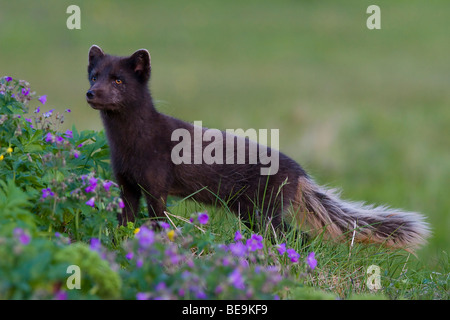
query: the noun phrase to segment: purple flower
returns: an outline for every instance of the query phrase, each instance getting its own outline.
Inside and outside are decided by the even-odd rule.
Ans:
[[[81,152],[77,150],[73,150],[73,153],[74,157],[78,159],[81,153]]]
[[[155,236],[154,231],[144,226],[142,226],[139,231],[136,235],[136,239],[138,239],[139,244],[141,248],[148,248],[153,244],[155,240]]]
[[[65,133],[65,134],[67,137],[68,138],[73,138],[73,132],[71,130],[67,130]]]
[[[47,142],[54,142],[55,140],[55,136],[49,132],[50,133],[47,133],[45,140]]]
[[[111,184],[112,186],[112,181],[104,181],[103,183],[103,187],[107,193],[108,192],[110,191]]]
[[[58,291],[57,291],[54,297],[55,300],[67,300],[67,292],[60,290]]]
[[[90,242],[90,249],[94,251],[100,251],[101,247],[101,243],[99,239],[95,238],[92,238]]]
[[[203,225],[208,223],[209,216],[208,215],[206,211],[202,213],[201,212],[198,216],[198,219],[199,223]]]
[[[96,185],[89,185],[89,186],[85,188],[85,192],[88,193],[93,192],[95,191]]]
[[[202,289],[198,290],[196,294],[196,298],[201,299],[206,299],[207,297],[206,293],[202,290],[200,290]]]
[[[64,138],[59,136],[57,136],[56,139],[57,144],[61,144],[64,143]]]
[[[165,229],[165,230],[170,228],[170,225],[166,222],[160,221],[162,222],[159,222],[160,227],[164,229]]]
[[[234,256],[241,257],[245,256],[247,252],[247,247],[243,244],[240,242],[236,242],[238,243],[231,244],[230,243],[229,248],[231,252]]]
[[[300,256],[301,255],[297,253],[294,249],[290,248],[285,251],[287,252],[289,259],[290,257],[290,261],[296,263],[294,262],[298,262],[298,260]]]
[[[134,253],[132,252],[128,252],[130,253],[127,253],[125,257],[126,257],[127,260],[129,260],[133,259],[134,255]]]
[[[139,268],[141,268],[143,266],[143,262],[142,258],[138,258],[140,259],[137,259],[136,263],[136,267]]]
[[[237,230],[235,234],[234,240],[237,242],[238,241],[240,241],[243,237],[239,230]]]
[[[40,111],[40,106],[38,106],[34,112],[37,113],[41,112]]]
[[[50,117],[55,109],[51,109],[50,111],[43,113],[44,118],[46,118]]]
[[[98,179],[94,177],[91,177],[89,180],[89,186],[85,188],[85,192],[90,193],[90,192],[94,192],[97,186],[97,181]]]
[[[69,113],[71,112],[71,109],[66,109],[65,111]]]
[[[92,176],[89,180],[89,183],[92,185],[96,185],[98,180],[97,178],[93,177]]]
[[[217,295],[221,294],[223,291],[223,287],[221,285],[217,285],[219,286],[216,286],[214,293]]]
[[[21,93],[22,91],[22,95],[26,96],[30,93],[30,89],[28,88],[22,88]]]
[[[277,249],[280,255],[283,255],[286,251],[286,245],[287,244],[283,243],[279,245],[278,244]]]
[[[166,285],[163,281],[159,283],[155,286],[155,290],[157,291],[161,291],[166,289],[167,287]]]
[[[309,266],[313,271],[317,265],[317,260],[315,258],[315,252],[311,252],[307,257],[307,259],[306,260]]]
[[[24,230],[21,228],[15,228],[13,232],[14,236],[20,243],[24,245],[28,245],[29,244],[31,240],[31,236]]]
[[[95,197],[93,197],[89,199],[86,203],[88,206],[94,207],[95,205]]]
[[[12,81],[12,77],[8,76],[6,76],[5,79],[6,82],[8,82]]]
[[[44,95],[42,96],[38,99],[42,104],[45,104],[47,100],[47,96],[46,95]]]
[[[250,239],[247,240],[246,244],[247,248],[251,251],[255,251],[258,250],[263,249],[263,245],[262,241],[263,239],[261,235],[253,234]]]
[[[165,255],[169,257],[170,262],[173,264],[177,264],[180,262],[181,258],[177,253],[176,249],[173,247],[169,247],[169,248],[165,250]]]
[[[46,189],[42,189],[42,197],[40,198],[44,199],[50,196],[51,196],[51,197],[55,195],[54,192],[51,191],[51,188],[44,188]]]
[[[245,288],[244,280],[239,270],[237,269],[235,269],[228,277],[228,281],[236,288],[242,290]]]
[[[119,197],[118,203],[120,208],[124,208],[125,206],[123,200],[120,198]]]
[[[139,291],[136,295],[136,299],[139,300],[149,300],[150,296],[148,293],[140,292]]]

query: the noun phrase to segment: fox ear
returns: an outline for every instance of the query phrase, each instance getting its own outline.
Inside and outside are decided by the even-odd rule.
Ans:
[[[139,79],[145,82],[150,78],[151,64],[151,60],[150,53],[145,49],[140,49],[131,55],[128,59],[129,64],[131,68],[135,73]]]
[[[102,49],[98,46],[96,45],[92,45],[90,48],[89,52],[89,56],[88,73],[90,73],[94,66],[94,64],[97,59],[102,57],[106,55],[105,54]]]
[[[102,49],[98,46],[96,45],[92,45],[89,50],[89,64],[91,64],[96,58],[103,57],[105,54]]]

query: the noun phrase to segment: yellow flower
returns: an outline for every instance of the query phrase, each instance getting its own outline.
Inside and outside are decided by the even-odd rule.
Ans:
[[[175,231],[173,230],[171,230],[167,232],[167,235],[170,241],[173,241],[175,236]]]
[[[0,160],[1,162],[4,158],[4,156],[2,155],[0,155]]]
[[[134,234],[137,234],[140,230],[140,228],[136,228],[134,231]]]
[[[10,147],[8,148],[7,148],[6,152],[8,153],[12,153],[13,151],[14,150]]]

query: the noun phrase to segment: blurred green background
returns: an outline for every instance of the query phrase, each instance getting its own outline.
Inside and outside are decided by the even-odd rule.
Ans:
[[[139,48],[148,48],[152,58],[151,89],[159,110],[187,121],[202,120],[204,126],[223,129],[276,128],[280,130],[280,149],[304,166],[320,183],[344,189],[342,197],[423,212],[432,224],[433,236],[419,255],[432,264],[438,253],[450,250],[450,59],[450,1],[375,1],[381,9],[381,30],[368,30],[366,8],[374,1],[234,1],[172,1],[54,1],[1,1],[0,5],[0,75],[28,80],[38,95],[48,95],[47,109],[73,109],[65,124],[69,129],[74,123],[80,129],[102,129],[99,115],[86,104],[84,96],[88,86],[86,71],[88,49],[93,43],[101,46],[108,53],[127,56]],[[73,3],[81,7],[81,30],[68,30],[66,8]]]

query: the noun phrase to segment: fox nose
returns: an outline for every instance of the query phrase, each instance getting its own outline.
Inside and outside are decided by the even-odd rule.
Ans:
[[[94,97],[94,92],[90,90],[88,90],[86,94],[86,97],[89,99],[93,99]]]

